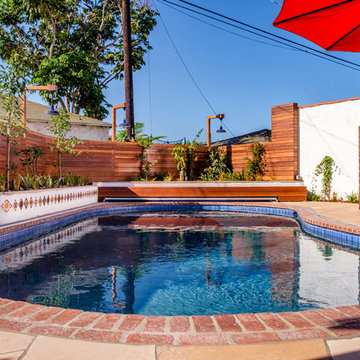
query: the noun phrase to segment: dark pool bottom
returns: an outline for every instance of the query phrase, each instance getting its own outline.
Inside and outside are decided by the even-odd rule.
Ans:
[[[33,303],[109,313],[117,312],[150,315],[209,315],[227,313],[247,313],[293,311],[359,303],[359,255],[343,250],[335,249],[303,234],[294,220],[270,216],[199,212],[201,213],[161,213],[106,216],[85,220],[2,253],[0,267],[0,297],[29,301]]]

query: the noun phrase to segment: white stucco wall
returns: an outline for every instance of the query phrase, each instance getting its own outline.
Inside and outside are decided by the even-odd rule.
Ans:
[[[109,128],[105,127],[93,126],[89,126],[79,125],[73,124],[71,130],[68,135],[70,137],[74,136],[82,140],[101,140],[105,141],[109,140]],[[53,135],[49,130],[46,123],[41,122],[35,123],[37,122],[28,122],[26,127],[32,130],[44,134],[48,135],[53,136]]]
[[[315,177],[314,173],[316,167],[326,155],[333,158],[340,171],[334,174],[332,190],[345,199],[347,194],[354,192],[358,192],[359,184],[359,159],[358,128],[360,125],[360,100],[347,101],[300,108],[299,111],[299,172],[309,191],[313,188],[320,194],[321,188],[321,181],[320,177]]]

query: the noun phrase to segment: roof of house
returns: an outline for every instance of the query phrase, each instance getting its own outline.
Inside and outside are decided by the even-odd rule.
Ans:
[[[26,104],[27,122],[41,122],[46,123],[50,120],[51,116],[45,113],[49,108],[49,106],[30,101],[27,100]],[[92,126],[105,127],[110,128],[113,126],[106,122],[95,119],[81,115],[70,113],[70,122],[75,125]],[[0,102],[0,116],[5,118],[6,112],[2,107]]]
[[[223,140],[214,142],[213,141],[212,145],[219,146],[233,145],[242,144],[250,144],[256,142],[270,142],[271,140],[271,130],[267,129],[263,129],[261,130],[242,135]]]

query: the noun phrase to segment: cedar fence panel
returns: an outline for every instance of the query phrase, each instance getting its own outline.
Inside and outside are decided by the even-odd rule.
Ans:
[[[129,181],[140,175],[142,147],[135,143],[121,143],[106,141],[86,140],[76,146],[77,155],[64,155],[64,173],[71,172],[75,174],[88,177],[93,181]],[[272,141],[264,144],[266,151],[266,158],[267,164],[265,180],[294,180],[298,172],[298,108],[296,103],[272,107]],[[40,174],[56,174],[57,170],[54,166],[56,159],[56,154],[49,149],[55,141],[52,137],[28,130],[28,135],[17,139],[18,143],[16,150],[22,149],[37,145],[41,147],[46,156],[39,158],[38,170]],[[178,177],[178,173],[172,152],[174,145],[156,144],[151,147],[149,154],[149,159],[153,164],[151,173],[171,173]],[[228,154],[233,171],[239,172],[246,167],[246,157],[250,155],[250,145],[241,145],[225,146],[224,149]],[[207,156],[207,146],[198,146],[195,153],[194,170],[194,175],[198,177],[204,166]],[[5,138],[0,136],[0,174],[5,173],[6,151],[6,143]],[[14,146],[11,148],[11,161],[16,163],[20,172],[24,173],[27,171],[21,165],[14,153]]]

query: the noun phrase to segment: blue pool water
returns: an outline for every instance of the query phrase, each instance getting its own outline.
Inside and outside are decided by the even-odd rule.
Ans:
[[[149,315],[180,315],[291,311],[359,303],[359,254],[345,249],[339,249],[303,234],[295,221],[272,216],[207,213],[178,213],[115,215],[89,219],[0,253],[0,296],[40,304],[94,311],[144,314]]]

